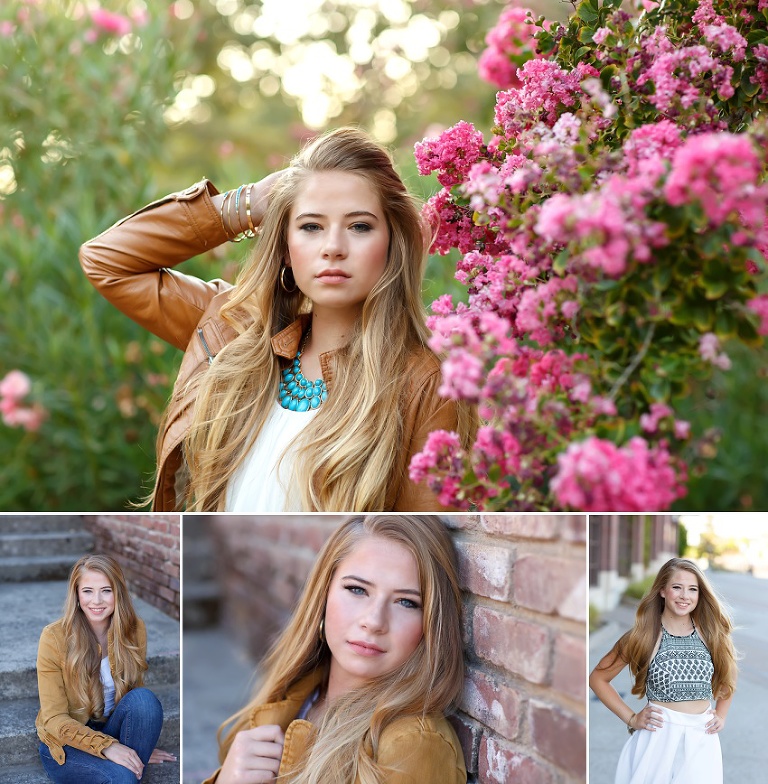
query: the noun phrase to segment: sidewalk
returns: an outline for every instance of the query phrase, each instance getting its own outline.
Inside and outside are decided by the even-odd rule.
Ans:
[[[590,784],[613,784],[616,767],[621,749],[628,737],[626,728],[614,714],[604,707],[592,692],[588,689],[588,767]],[[608,653],[620,636],[633,625],[636,607],[620,604],[616,609],[603,615],[604,625],[590,635],[589,646],[589,671],[593,669],[604,655]],[[646,700],[639,700],[631,694],[631,678],[627,667],[612,682],[624,701],[636,712],[644,706]]]

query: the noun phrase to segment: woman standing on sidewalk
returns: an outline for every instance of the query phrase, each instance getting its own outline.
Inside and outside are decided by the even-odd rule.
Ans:
[[[146,764],[174,760],[175,756],[155,748],[163,723],[162,707],[155,694],[141,686],[146,668],[146,625],[137,617],[120,565],[110,556],[90,555],[80,559],[72,568],[63,618],[44,628],[40,640],[37,663],[40,705],[36,726],[41,742],[39,752],[44,769],[50,779],[58,784],[132,784],[141,779]]]
[[[408,465],[433,430],[455,431],[468,447],[475,415],[466,404],[441,397],[440,361],[430,349],[421,292],[428,241],[415,203],[394,168],[389,154],[361,131],[341,128],[313,140],[285,170],[222,194],[207,180],[151,204],[81,246],[81,265],[94,286],[127,316],[186,353],[158,437],[154,509],[175,510],[258,512],[309,511],[440,511],[444,508],[430,489],[409,480]],[[206,282],[170,269],[216,246],[258,234],[258,239],[234,286],[219,280]]]
[[[466,772],[461,746],[445,714],[460,695],[463,683],[463,659],[460,620],[461,599],[451,538],[439,517],[377,515],[350,518],[334,532],[318,556],[292,619],[264,663],[265,680],[253,701],[221,727],[233,723],[220,745],[221,767],[205,784],[289,784],[466,784]]]
[[[718,733],[723,729],[734,692],[737,674],[736,655],[731,637],[732,621],[703,573],[692,561],[673,557],[661,568],[650,590],[638,606],[634,627],[622,636],[589,676],[590,686],[600,700],[627,725],[630,736],[621,753],[615,780],[616,784],[718,784],[723,784],[722,761]],[[610,683],[627,665],[634,679],[633,694],[649,701],[639,713],[633,713]]]

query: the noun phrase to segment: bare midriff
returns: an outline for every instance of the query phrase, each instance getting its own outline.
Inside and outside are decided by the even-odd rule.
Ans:
[[[696,700],[686,701],[664,702],[653,700],[651,704],[659,705],[669,709],[688,714],[698,714],[703,713],[710,709],[711,705],[709,700]]]

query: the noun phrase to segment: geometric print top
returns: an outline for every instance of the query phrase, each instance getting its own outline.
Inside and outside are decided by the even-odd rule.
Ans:
[[[697,633],[695,627],[690,635],[681,637],[670,634],[662,625],[662,638],[658,650],[649,667],[646,683],[646,699],[662,702],[674,702],[692,700],[712,699],[712,680],[714,669],[710,653]]]

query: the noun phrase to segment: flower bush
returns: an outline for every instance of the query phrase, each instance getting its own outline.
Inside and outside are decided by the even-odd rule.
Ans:
[[[721,342],[736,339],[754,349],[768,332],[768,296],[764,293],[768,244],[767,124],[762,114],[768,101],[768,0],[727,3],[722,0],[642,0],[632,15],[616,0],[582,0],[567,24],[548,24],[517,8],[514,20],[527,19],[535,39],[511,29],[508,12],[488,39],[496,59],[506,50],[513,64],[523,40],[529,58],[510,74],[498,95],[490,139],[464,120],[440,136],[415,145],[420,174],[435,173],[443,189],[427,203],[427,216],[438,224],[434,250],[460,249],[456,278],[467,287],[467,303],[443,297],[433,304],[431,347],[445,353],[443,395],[475,402],[485,423],[469,453],[462,452],[453,434],[434,433],[410,467],[413,479],[427,481],[444,503],[490,509],[576,509],[586,511],[641,511],[666,509],[685,494],[687,475],[710,451],[711,433],[697,433],[673,411],[694,384],[731,365]],[[499,40],[506,35],[516,39],[507,51]],[[504,69],[496,66],[488,79],[497,82]]]
[[[119,510],[139,497],[154,467],[153,441],[178,357],[103,301],[84,278],[77,257],[79,245],[155,195],[150,163],[161,158],[168,132],[163,112],[180,88],[177,81],[184,70],[184,31],[172,27],[167,8],[147,14],[139,3],[115,1],[107,11],[96,4],[58,0],[13,0],[0,4],[0,275],[4,304],[0,313],[0,400],[0,449],[3,455],[0,510]],[[168,41],[173,31],[178,49]]]

